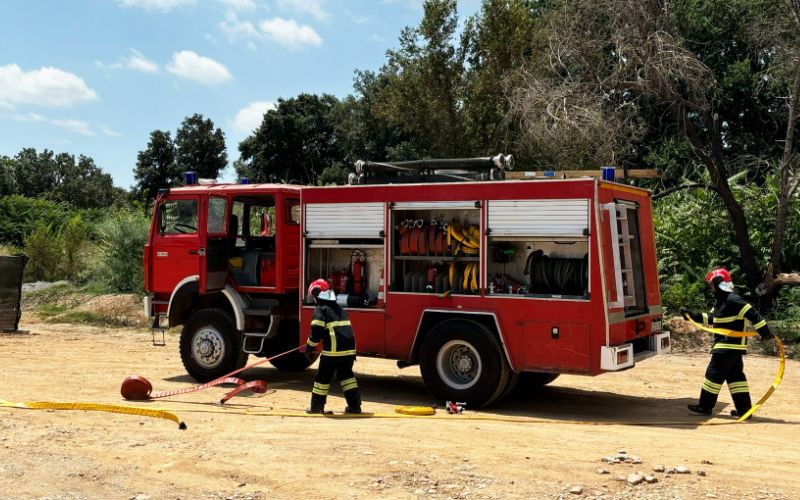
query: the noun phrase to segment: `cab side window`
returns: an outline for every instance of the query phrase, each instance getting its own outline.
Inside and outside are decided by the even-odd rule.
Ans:
[[[161,233],[165,235],[188,234],[197,234],[198,216],[197,200],[193,199],[174,199],[164,202],[159,213],[160,217],[159,224],[161,229]]]
[[[225,234],[225,216],[227,201],[225,198],[217,197],[212,197],[209,199],[208,208],[207,231],[208,234]]]

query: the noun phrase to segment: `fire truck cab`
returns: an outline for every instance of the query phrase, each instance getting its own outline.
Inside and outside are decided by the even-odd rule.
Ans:
[[[427,388],[439,400],[462,401],[475,408],[498,401],[520,383],[533,388],[552,382],[560,373],[593,375],[632,368],[637,360],[670,350],[670,337],[662,328],[650,191],[593,178],[555,180],[508,180],[449,183],[409,183],[316,187],[268,184],[191,186],[162,192],[157,199],[145,252],[146,310],[158,328],[183,325],[180,341],[181,358],[190,376],[206,382],[245,365],[247,355],[271,356],[306,342],[314,307],[302,293],[306,284],[318,278],[329,279],[356,332],[358,355],[394,359],[400,367],[418,365]],[[271,361],[280,370],[302,370],[310,364],[300,352]]]

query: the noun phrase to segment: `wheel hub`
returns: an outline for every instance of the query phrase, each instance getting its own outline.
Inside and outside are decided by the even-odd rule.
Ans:
[[[198,364],[207,369],[211,369],[217,367],[223,359],[225,346],[222,334],[214,328],[210,327],[206,327],[196,332],[192,345],[192,354]]]
[[[474,385],[480,377],[482,372],[482,361],[475,347],[463,340],[452,340],[441,347],[437,356],[437,370],[442,381],[454,389],[463,390],[467,389]]]

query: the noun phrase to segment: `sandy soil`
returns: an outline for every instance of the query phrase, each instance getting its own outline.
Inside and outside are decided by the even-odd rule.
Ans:
[[[138,405],[172,410],[189,425],[184,432],[166,420],[108,413],[0,408],[0,498],[115,498],[144,500],[150,498],[560,498],[797,498],[800,492],[798,441],[800,437],[798,362],[788,361],[784,383],[750,423],[737,424],[727,415],[731,396],[723,391],[716,418],[707,420],[688,415],[685,407],[698,393],[707,359],[706,353],[668,355],[643,361],[632,370],[595,377],[563,376],[539,392],[517,390],[511,397],[485,410],[450,416],[440,409],[432,418],[340,418],[275,416],[274,412],[302,412],[308,402],[315,367],[299,374],[285,374],[265,365],[246,371],[246,378],[266,379],[271,390],[263,396],[233,399],[227,408],[215,404],[226,389],[216,388]],[[176,335],[168,335],[166,347],[154,347],[148,329],[113,329],[32,322],[24,316],[21,327],[31,330],[29,335],[0,335],[0,398],[12,401],[76,401],[131,405],[118,394],[122,379],[137,372],[147,377],[157,391],[191,386],[179,360]],[[396,405],[433,405],[415,367],[400,370],[390,361],[360,358],[355,366],[366,410],[391,416]],[[776,358],[747,355],[746,368],[756,399],[768,388],[779,365]],[[624,479],[636,471],[654,476],[658,482],[631,485]],[[601,461],[622,451],[642,462],[613,464]],[[337,389],[329,399],[329,408],[339,411],[346,405]],[[688,475],[653,471],[655,466],[689,468]],[[579,485],[583,493],[569,493]]]

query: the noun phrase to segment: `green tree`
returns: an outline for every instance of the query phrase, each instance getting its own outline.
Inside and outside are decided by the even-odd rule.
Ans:
[[[227,166],[227,155],[224,134],[220,128],[214,129],[214,123],[209,119],[204,119],[202,115],[196,114],[184,119],[176,134],[175,143],[177,150],[176,160],[179,171],[196,171],[199,177],[203,178],[216,179],[221,171]]]
[[[336,136],[336,123],[337,109],[340,104],[337,98],[331,95],[302,94],[287,100],[279,99],[276,109],[267,111],[260,126],[254,133],[239,144],[240,159],[236,164],[237,175],[247,177],[255,182],[298,182],[304,184],[316,184],[321,173],[327,168],[342,164],[343,155]]]
[[[466,63],[464,107],[464,125],[469,144],[469,153],[479,155],[514,152],[519,158],[520,152],[515,150],[517,132],[513,123],[505,119],[509,109],[509,95],[519,83],[517,70],[531,62],[536,54],[543,52],[546,44],[541,27],[543,16],[553,2],[546,0],[484,0],[479,13],[467,19],[461,40],[461,50],[466,54]]]
[[[148,207],[155,198],[160,188],[167,188],[177,185],[180,179],[180,171],[175,162],[176,150],[169,131],[156,130],[151,133],[147,148],[138,153],[134,176],[136,183],[135,189],[140,197],[145,201],[144,207]]]
[[[0,196],[4,196],[16,194],[17,190],[14,174],[14,160],[5,156],[0,156]]]
[[[426,0],[423,5],[423,19],[417,28],[406,27],[399,37],[400,48],[387,50],[387,62],[381,70],[382,77],[389,80],[375,105],[375,114],[392,127],[399,127],[408,135],[412,148],[402,147],[398,150],[414,151],[418,156],[441,157],[454,157],[463,155],[463,127],[460,112],[463,102],[464,53],[456,47],[457,9],[455,0]]]

